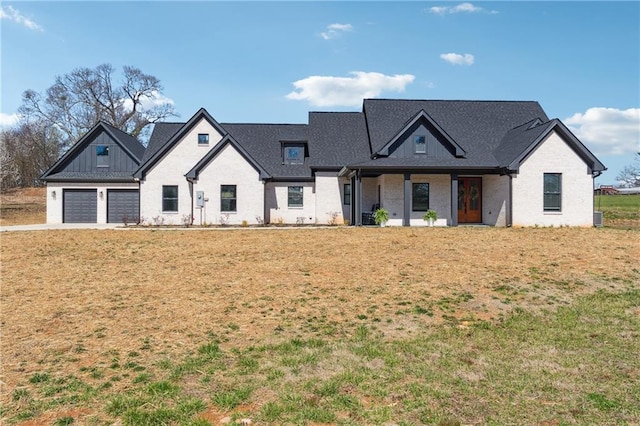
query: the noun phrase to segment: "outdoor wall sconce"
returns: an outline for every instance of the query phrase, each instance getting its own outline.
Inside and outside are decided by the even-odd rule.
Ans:
[[[99,192],[100,199],[103,199],[104,197],[104,192],[102,191]]]
[[[56,192],[54,189],[51,193],[52,198],[55,199],[56,197]]]

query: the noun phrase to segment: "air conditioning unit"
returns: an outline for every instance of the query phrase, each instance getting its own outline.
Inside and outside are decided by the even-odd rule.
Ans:
[[[594,226],[597,227],[602,227],[603,225],[603,212],[599,211],[594,211]]]

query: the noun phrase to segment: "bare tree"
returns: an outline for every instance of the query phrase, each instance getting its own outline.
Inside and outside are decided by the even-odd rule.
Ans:
[[[640,187],[640,152],[637,152],[635,156],[635,160],[633,163],[626,166],[622,169],[616,178],[618,182],[620,182],[622,186],[627,187]]]
[[[43,185],[39,178],[59,157],[61,136],[58,130],[41,121],[33,121],[31,122],[24,122],[14,128],[4,129],[0,132],[0,184],[1,188],[36,186]]]
[[[102,64],[93,69],[87,68],[78,68],[67,74],[56,77],[55,83],[42,94],[32,90],[25,91],[19,113],[28,121],[35,119],[59,130],[62,135],[62,148],[68,148],[100,120],[104,121],[138,138],[144,135],[148,125],[172,116],[176,116],[172,102],[162,95],[162,87],[158,78],[144,73],[135,67],[124,66],[120,83],[115,81],[115,68],[109,64]]]

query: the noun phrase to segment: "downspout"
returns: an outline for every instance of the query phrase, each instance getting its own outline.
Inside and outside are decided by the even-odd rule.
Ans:
[[[509,195],[509,199],[507,209],[507,221],[506,226],[508,227],[512,227],[513,222],[512,218],[513,210],[513,197],[512,178],[513,178],[512,174],[508,174],[509,180],[509,189],[508,191]]]
[[[593,184],[592,192],[593,214],[593,227],[598,226],[596,222],[596,214],[595,212],[600,210],[596,210],[596,197],[595,193],[596,187],[595,179],[601,175],[603,173],[600,171],[596,171],[591,175],[593,176],[592,180]],[[600,226],[602,226],[603,221],[601,219],[601,223]]]
[[[187,178],[188,183],[189,185],[190,205],[190,215],[189,224],[193,226],[194,218],[194,214],[193,193],[193,179],[189,178]]]
[[[262,225],[266,225],[267,223],[267,208],[268,210],[267,201],[267,179],[263,179],[263,214]]]

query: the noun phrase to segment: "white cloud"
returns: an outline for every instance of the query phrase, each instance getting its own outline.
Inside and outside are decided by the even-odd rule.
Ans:
[[[345,24],[335,23],[327,26],[327,28],[325,32],[320,33],[320,35],[323,39],[328,40],[336,38],[341,36],[344,32],[348,32],[353,30],[353,26],[350,24]]]
[[[26,28],[37,31],[43,32],[44,28],[35,22],[21,14],[19,11],[11,6],[0,6],[0,19],[7,19],[15,22],[26,27]]]
[[[150,109],[156,106],[160,106],[166,104],[174,105],[174,101],[170,98],[167,97],[156,91],[153,91],[151,96],[142,96],[140,99],[140,110],[145,111]],[[130,98],[123,101],[123,106],[127,111],[131,111],[133,104]]]
[[[337,106],[360,106],[363,99],[377,97],[384,91],[403,92],[406,86],[414,81],[415,76],[407,74],[389,76],[381,73],[356,71],[349,73],[352,77],[312,76],[293,82],[295,90],[285,96],[289,100],[307,100],[311,105],[320,107]]]
[[[12,114],[8,114],[0,112],[0,128],[6,127],[10,127],[16,124],[20,118],[18,114],[16,113]]]
[[[484,9],[480,7],[475,6],[471,3],[466,2],[453,6],[435,6],[430,8],[429,11],[435,14],[442,15],[460,13],[475,13],[483,11]],[[495,11],[490,12],[494,13]]]
[[[632,153],[640,151],[640,108],[631,108],[624,110],[613,108],[595,107],[589,109],[584,113],[576,113],[563,121],[576,136],[584,143],[594,150],[597,155],[619,155]]]
[[[473,55],[468,53],[463,55],[455,53],[447,53],[442,55],[441,53],[440,58],[452,64],[457,65],[467,65],[469,66],[473,64],[475,59]]]

